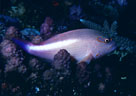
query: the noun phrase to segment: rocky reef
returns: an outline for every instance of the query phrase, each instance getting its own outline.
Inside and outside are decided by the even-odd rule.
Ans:
[[[130,32],[124,30],[124,36],[122,30],[122,26],[128,26],[121,23],[125,19],[121,19],[126,17],[121,17],[130,7],[132,3],[136,3],[125,0],[78,0],[80,1],[66,0],[61,1],[59,0],[45,0],[43,3],[43,0],[21,0],[5,0],[0,7],[0,96],[135,96],[136,89],[135,87],[136,83],[136,79],[135,75],[136,71],[136,41],[133,37],[135,36],[136,26],[135,28],[136,19],[130,17],[131,18],[126,21],[129,25],[127,30],[130,30]],[[88,28],[97,30],[101,32],[110,38],[114,39],[117,45],[117,49],[113,52],[101,58],[96,60],[92,60],[90,64],[86,64],[85,62],[79,63],[75,60],[67,50],[63,49],[58,52],[54,57],[54,61],[50,63],[43,59],[28,54],[24,51],[11,40],[15,37],[30,41],[35,44],[38,44],[56,34],[75,29],[79,29],[80,28]],[[133,36],[128,35],[131,33]],[[128,14],[126,18],[130,16]],[[133,28],[133,30],[130,29]]]

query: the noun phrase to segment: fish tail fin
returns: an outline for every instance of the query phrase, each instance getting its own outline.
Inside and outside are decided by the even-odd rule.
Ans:
[[[27,42],[25,41],[20,39],[14,38],[12,38],[12,41],[16,44],[20,46],[22,48],[27,52],[29,53],[30,49],[29,51],[29,46],[33,43]]]

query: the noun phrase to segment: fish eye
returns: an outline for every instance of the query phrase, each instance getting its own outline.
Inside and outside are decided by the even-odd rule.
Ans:
[[[112,38],[104,38],[100,36],[98,38],[97,36],[97,41],[100,42],[104,43],[108,43],[112,41]]]
[[[104,41],[105,43],[109,43],[110,41],[111,40],[106,38]]]

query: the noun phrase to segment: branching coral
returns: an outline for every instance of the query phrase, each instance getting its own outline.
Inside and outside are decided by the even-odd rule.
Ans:
[[[9,12],[10,16],[15,17],[22,16],[25,12],[26,10],[23,3],[20,3],[16,6],[11,6],[11,10],[9,10]]]

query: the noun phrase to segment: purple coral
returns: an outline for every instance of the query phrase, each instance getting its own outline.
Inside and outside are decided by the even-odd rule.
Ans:
[[[80,84],[84,84],[84,83],[88,82],[88,81],[90,77],[90,72],[91,71],[87,70],[87,63],[83,62],[81,63],[80,63],[77,65],[76,74],[77,79]]]
[[[27,72],[27,67],[24,65],[20,65],[18,68],[18,72],[23,74]]]
[[[5,67],[5,72],[16,71],[18,67],[19,67],[22,62],[20,59],[21,58],[15,57],[11,57],[7,62],[6,66]]]
[[[1,52],[4,57],[9,57],[14,55],[16,50],[16,46],[10,41],[9,40],[5,40],[0,44],[1,50]]]
[[[45,35],[45,38],[48,38],[50,36],[53,29],[53,19],[49,17],[46,17],[44,23],[41,25],[40,32],[44,37]]]
[[[7,29],[6,34],[6,38],[8,39],[12,39],[13,37],[17,37],[18,33],[17,28],[13,27],[15,26],[11,26]]]
[[[38,35],[39,36],[32,36],[31,40],[32,38],[32,43],[37,44],[38,44],[42,41],[43,41],[42,37]]]
[[[20,53],[22,53],[19,49],[17,52],[16,46],[13,44],[15,43],[13,43],[9,40],[5,40],[0,44],[1,52],[2,56],[6,59],[8,59],[6,62],[5,68],[3,69],[5,69],[5,73],[13,71],[18,71],[24,73],[26,72],[26,67],[23,65],[21,65],[23,60],[24,60],[23,55]]]
[[[55,75],[55,70],[51,69],[49,70],[47,70],[43,72],[43,79],[46,80],[51,80]]]
[[[53,65],[55,69],[59,70],[64,69],[69,69],[70,68],[71,58],[70,54],[64,49],[60,50],[54,57],[54,60],[52,64]]]
[[[30,58],[29,65],[32,71],[37,71],[45,69],[44,68],[44,67],[40,61],[39,63],[39,60],[35,58],[32,58],[31,60]]]

